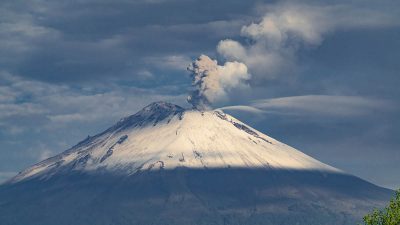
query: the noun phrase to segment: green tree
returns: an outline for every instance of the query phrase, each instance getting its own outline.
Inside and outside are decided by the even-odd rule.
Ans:
[[[372,213],[368,214],[363,218],[364,222],[365,225],[400,225],[400,189],[395,192],[396,193],[395,197],[390,201],[389,205],[384,208],[385,209],[379,210],[375,209]]]

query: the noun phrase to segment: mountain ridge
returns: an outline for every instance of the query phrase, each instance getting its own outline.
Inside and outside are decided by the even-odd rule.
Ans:
[[[323,170],[341,172],[340,170],[322,163],[254,129],[231,116],[220,111],[201,111],[194,109],[186,109],[170,103],[156,102],[145,107],[137,113],[124,118],[106,130],[92,137],[87,138],[61,154],[41,162],[25,170],[9,182],[15,182],[48,171],[54,174],[55,169],[68,166],[73,170],[87,170],[92,171],[97,169],[113,167],[119,170],[127,170],[131,173],[143,169],[172,169],[177,167],[214,168],[242,167],[300,169]],[[146,158],[145,154],[153,154]],[[158,145],[153,142],[157,139]],[[139,161],[143,156],[145,160]]]
[[[362,216],[376,207],[383,207],[394,193],[323,163],[254,129],[222,111],[201,111],[194,109],[184,109],[171,103],[157,102],[149,105],[134,115],[126,117],[101,133],[87,138],[64,152],[28,168],[0,187],[0,223],[6,225],[28,224],[33,225],[111,225],[210,225],[274,225],[278,224],[293,225],[349,225],[361,222]]]

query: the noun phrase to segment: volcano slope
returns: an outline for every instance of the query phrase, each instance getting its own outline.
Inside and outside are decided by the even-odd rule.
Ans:
[[[126,117],[102,133],[88,138],[62,153],[26,169],[0,187],[0,225],[69,225],[152,224],[156,225],[189,224],[305,224],[355,224],[361,220],[362,215],[376,207],[383,207],[393,194],[393,191],[379,187],[321,162],[256,130],[221,111],[208,111],[186,110],[176,105],[156,101],[132,116]]]

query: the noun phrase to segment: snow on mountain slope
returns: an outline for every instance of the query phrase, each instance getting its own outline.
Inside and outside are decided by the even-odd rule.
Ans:
[[[156,101],[134,115],[125,118],[104,132],[86,139],[70,149],[56,156],[39,163],[23,171],[9,182],[16,182],[35,177],[45,179],[55,174],[72,170],[89,172],[102,171],[109,171],[121,173],[132,174],[139,171],[165,169],[171,169],[179,167],[196,168],[254,168],[277,169],[317,170],[341,173],[341,171],[318,161],[293,148],[282,143],[254,129],[221,111],[207,111],[187,110],[172,104]]]

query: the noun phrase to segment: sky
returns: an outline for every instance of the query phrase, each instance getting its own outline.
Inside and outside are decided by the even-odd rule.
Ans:
[[[54,1],[34,0],[27,2],[3,0],[0,5],[0,181],[4,181],[29,166],[65,150],[88,136],[101,132],[123,117],[133,114],[153,101],[166,101],[190,108],[187,96],[199,96],[212,108],[220,108],[262,132],[296,148],[317,159],[381,186],[392,188],[400,188],[400,3],[396,1],[322,1],[201,0],[117,0],[113,1],[97,0]],[[197,82],[197,74],[186,68],[201,55],[207,56],[215,71],[207,75],[206,88]]]

